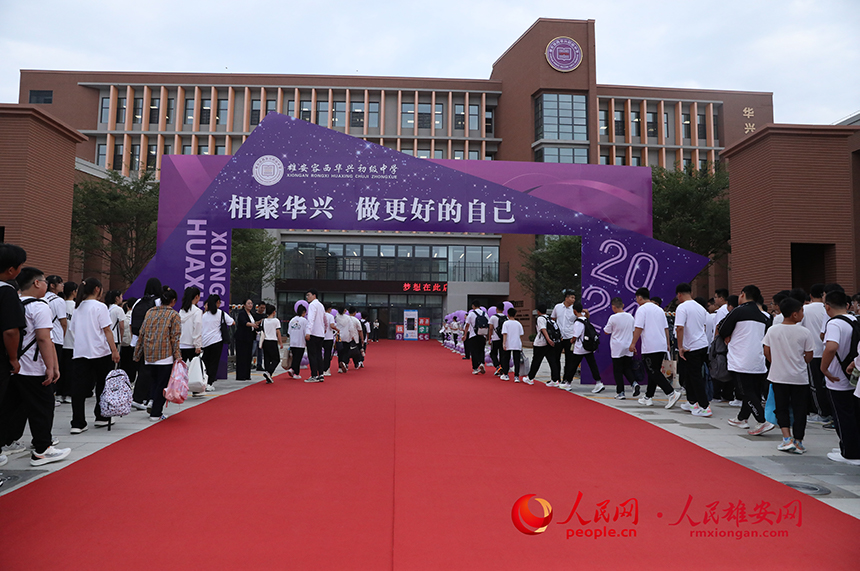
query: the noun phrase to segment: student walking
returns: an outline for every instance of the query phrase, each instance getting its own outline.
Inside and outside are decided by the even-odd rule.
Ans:
[[[210,392],[215,390],[214,384],[218,377],[218,369],[223,351],[225,340],[222,335],[222,326],[229,329],[234,323],[234,319],[226,312],[219,309],[221,302],[220,296],[216,294],[210,294],[204,305],[205,310],[201,319],[201,342],[203,350],[203,361],[206,369],[208,380],[206,391]]]
[[[575,369],[571,370],[573,358],[572,349],[572,340],[574,336],[574,326],[576,318],[572,307],[576,300],[576,296],[573,290],[567,289],[563,291],[564,298],[563,302],[556,304],[552,312],[551,317],[556,323],[561,331],[562,341],[556,345],[557,358],[560,364],[562,354],[564,354],[565,360],[563,382],[553,380],[548,386],[552,386],[560,388],[566,388],[566,384],[570,383],[576,371]]]
[[[281,322],[276,316],[276,307],[270,303],[265,305],[266,317],[262,323],[264,367],[263,376],[270,385],[273,381],[272,375],[280,362],[280,351],[283,347],[283,341],[281,335]]]
[[[203,312],[198,306],[201,295],[199,288],[192,286],[185,289],[179,313],[181,324],[180,349],[183,361],[187,362],[202,353],[202,326]]]
[[[673,390],[672,385],[662,372],[662,363],[668,354],[669,346],[668,324],[665,313],[658,305],[651,302],[649,289],[642,287],[636,291],[635,298],[639,306],[635,314],[633,339],[629,347],[629,352],[634,352],[636,343],[641,340],[641,352],[648,378],[648,382],[645,396],[638,400],[639,404],[646,406],[653,406],[653,397],[658,387],[668,396],[668,402],[665,408],[669,409],[673,407],[681,395],[680,391]]]
[[[680,378],[686,389],[688,402],[681,405],[681,409],[690,411],[694,416],[708,417],[712,416],[703,375],[703,368],[708,352],[709,342],[707,334],[708,314],[706,309],[692,298],[692,289],[689,283],[681,283],[676,286],[676,295],[679,302],[675,312],[675,329],[679,355],[678,365]]]
[[[504,323],[507,319],[504,312],[504,303],[500,303],[496,306],[497,312],[489,318],[489,336],[491,345],[490,350],[490,355],[491,361],[495,370],[493,375],[500,376],[502,373],[501,360],[503,349],[501,330]]]
[[[485,312],[481,309],[480,303],[476,300],[471,303],[472,308],[467,315],[464,331],[465,340],[471,360],[472,366],[472,374],[485,373],[485,353],[486,337],[489,331],[489,319]]]
[[[251,370],[253,355],[256,344],[256,338],[258,326],[253,314],[254,308],[252,299],[247,299],[242,307],[238,312],[236,321],[237,325],[237,329],[235,334],[236,352],[236,381],[247,381],[251,380]]]
[[[323,346],[327,324],[324,316],[325,308],[318,298],[318,293],[316,289],[309,289],[306,293],[306,299],[308,303],[308,326],[306,338],[308,357],[311,376],[304,382],[324,382],[323,368],[324,356]]]
[[[331,311],[332,310],[331,303],[325,301],[324,306],[324,315],[326,324],[323,345],[323,376],[331,376],[330,370],[334,346],[335,334],[337,330],[335,323],[335,318]]]
[[[512,307],[507,311],[507,319],[503,322],[501,331],[502,343],[501,363],[502,371],[500,376],[501,380],[509,380],[508,372],[512,358],[514,363],[513,376],[514,382],[519,382],[519,377],[520,365],[522,357],[522,337],[524,331],[521,323],[515,319],[516,313],[516,309]],[[528,375],[522,375],[522,381],[530,385]]]
[[[624,380],[625,376],[633,388],[633,397],[637,397],[640,393],[640,387],[635,378],[633,366],[633,352],[630,347],[632,341],[635,321],[632,315],[624,311],[624,303],[620,297],[616,297],[611,300],[611,308],[613,312],[604,327],[604,333],[610,336],[610,350],[613,367],[613,374],[616,386],[616,399],[625,400]]]
[[[134,358],[137,362],[144,358],[144,367],[148,369],[153,380],[150,398],[152,402],[149,419],[152,423],[168,418],[162,413],[166,400],[163,392],[167,387],[174,364],[181,359],[180,343],[181,331],[181,318],[173,308],[177,300],[177,293],[171,288],[162,293],[161,304],[148,311],[141,327]]]
[[[297,309],[297,313],[290,321],[288,325],[289,345],[291,356],[291,365],[290,376],[294,379],[301,379],[300,372],[301,362],[305,352],[306,346],[306,338],[308,326],[307,320],[304,316],[306,308],[302,305],[298,305]]]
[[[575,317],[573,333],[571,340],[573,349],[569,368],[567,360],[565,366],[565,376],[562,388],[569,391],[572,390],[572,378],[584,358],[588,365],[593,378],[596,382],[595,388],[591,392],[598,393],[604,390],[604,386],[601,380],[600,374],[593,351],[586,348],[583,343],[585,335],[588,318],[584,311],[580,302],[575,302],[572,307]]]
[[[74,336],[71,330],[71,322],[75,307],[75,299],[78,287],[76,282],[69,281],[64,283],[63,290],[63,297],[66,308],[66,312],[67,328],[66,328],[61,352],[58,356],[60,368],[60,378],[55,384],[55,392],[57,399],[63,403],[71,404],[71,379],[74,374],[72,366],[74,343]]]
[[[533,344],[534,350],[530,369],[527,377],[524,381],[526,384],[533,385],[536,376],[545,357],[549,364],[551,372],[551,379],[560,379],[559,363],[556,357],[555,343],[548,331],[549,325],[548,321],[549,317],[546,315],[547,307],[546,303],[538,303],[536,309],[538,315],[536,322],[537,335]]]

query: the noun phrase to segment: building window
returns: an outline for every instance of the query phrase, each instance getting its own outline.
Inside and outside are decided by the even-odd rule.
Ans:
[[[586,100],[585,95],[557,94],[543,94],[536,99],[535,114],[536,140],[546,139],[559,140],[587,140],[587,123]]]
[[[140,154],[141,148],[139,144],[131,144],[130,165],[130,171],[135,172],[140,171]]]
[[[455,104],[454,119],[454,130],[465,130],[465,104]]]
[[[209,154],[209,150],[208,145],[199,145],[198,148],[198,155],[207,155]]]
[[[631,158],[631,166],[641,166],[641,157],[637,155],[633,155]]]
[[[401,128],[411,130],[414,128],[414,115],[415,113],[414,104],[410,103],[401,103]]]
[[[640,112],[638,111],[631,111],[631,135],[635,137],[640,137],[641,133]]]
[[[437,131],[443,129],[443,104],[438,103],[435,106],[434,127]]]
[[[337,101],[333,103],[333,108],[332,127],[346,127],[346,101]]]
[[[183,145],[182,148],[182,154],[185,155],[191,155],[192,153],[192,146],[190,145]]]
[[[168,155],[172,154],[172,146],[167,144],[164,145],[163,155]]]
[[[460,160],[464,159],[464,151],[462,150],[454,150],[454,157],[452,157],[456,160]]]
[[[148,123],[152,124],[158,124],[159,120],[160,102],[160,98],[151,98],[150,102],[149,117]]]
[[[106,155],[107,149],[106,151],[107,144],[98,144],[97,149],[96,164],[99,166],[104,168],[106,165]]]
[[[706,118],[704,114],[697,114],[697,129],[698,137],[701,141],[705,141],[707,137],[706,132]]]
[[[53,91],[49,90],[29,90],[29,104],[52,104]]]
[[[479,105],[469,105],[469,131],[479,131]]]
[[[703,171],[707,169],[707,160],[705,159],[700,159],[698,162],[699,166],[698,167],[700,171]]]
[[[124,124],[126,116],[126,98],[117,98],[116,120],[117,124]]]
[[[434,152],[434,159],[444,159],[444,150],[440,149],[435,149]]]
[[[608,110],[599,110],[599,136],[608,136]]]
[[[485,130],[487,136],[491,136],[494,132],[494,109],[491,108],[486,110],[485,115]]]
[[[418,107],[418,117],[417,117],[419,129],[430,129],[431,127],[433,117],[432,112],[433,110],[431,104],[419,104]]]
[[[148,145],[147,155],[146,162],[146,166],[147,170],[151,170],[156,168],[157,162],[157,145]]]
[[[328,101],[317,101],[316,118],[316,124],[323,126],[328,127],[329,123],[329,108]]]
[[[275,99],[267,99],[266,106],[266,116],[270,113],[275,113],[277,110],[277,100]]]
[[[306,121],[310,122],[311,118],[311,100],[300,100],[300,114],[299,118]]]
[[[691,159],[687,158],[684,158],[682,161],[682,166],[685,170],[689,167],[691,163]]]
[[[713,120],[713,136],[715,140],[719,140],[718,127],[717,115],[715,114],[714,113]]]
[[[193,98],[186,98],[184,104],[184,117],[183,122],[187,125],[193,125],[194,117],[194,103],[195,103]]]
[[[689,113],[685,113],[687,114],[682,114],[682,139],[691,139],[691,117]]]
[[[658,138],[657,125],[657,113],[653,112],[646,113],[647,127],[647,136],[650,138]]]
[[[133,103],[133,124],[142,124],[143,108],[143,98],[134,98]]]
[[[609,165],[610,163],[609,159],[609,155],[601,154],[599,158],[599,164],[604,165]]]
[[[364,106],[364,102],[351,102],[350,121],[350,126],[356,128],[363,128],[365,119]]]
[[[667,138],[668,138],[670,133],[669,126],[669,113],[667,112],[665,113],[664,114],[664,133]]]
[[[401,147],[401,152],[405,154],[410,156],[414,156],[414,152],[412,147]]]
[[[469,160],[480,160],[479,151],[475,150],[470,150],[469,153]]]
[[[417,150],[415,155],[417,158],[428,159],[430,158],[430,153],[429,149],[421,149]]]
[[[200,125],[209,125],[211,120],[211,99],[202,99],[201,104],[200,121]]]
[[[486,153],[484,159],[485,160],[494,160],[494,154],[492,153]]]
[[[616,136],[625,136],[626,133],[624,117],[624,111],[614,111],[614,128]]]
[[[369,128],[379,128],[379,102],[370,102],[368,107],[367,118],[367,123]]]
[[[109,119],[109,115],[110,97],[101,97],[100,123],[108,123]]]
[[[215,154],[218,155],[226,155],[226,146],[224,145],[216,145],[215,150]]]
[[[114,145],[113,170],[122,170],[123,154],[123,146],[120,142]]]
[[[583,147],[542,147],[535,152],[535,162],[556,163],[579,164],[588,164],[588,149]]]
[[[626,163],[625,156],[623,155],[616,155],[614,164],[617,165],[624,166]]]
[[[261,101],[258,99],[251,99],[250,121],[250,125],[258,125],[260,121],[261,117]]]
[[[168,125],[173,124],[175,117],[175,100],[172,98],[168,98],[167,102],[166,117],[166,121]]]
[[[216,119],[217,125],[226,125],[228,116],[228,109],[229,99],[219,98],[217,103],[218,105],[218,109]]]

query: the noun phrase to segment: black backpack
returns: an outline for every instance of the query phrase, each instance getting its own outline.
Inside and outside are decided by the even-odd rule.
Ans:
[[[504,323],[508,318],[504,315],[497,313],[498,321],[498,325],[494,330],[499,339],[502,339],[502,328]]]
[[[486,314],[487,313],[475,311],[476,316],[475,323],[475,329],[474,334],[479,335],[486,336],[489,330],[489,319]]]
[[[851,376],[846,370],[848,366],[858,355],[858,344],[860,344],[860,320],[853,320],[849,319],[844,315],[838,315],[830,320],[839,319],[849,324],[852,329],[852,337],[848,353],[844,359],[838,359],[838,355],[836,356],[838,360],[842,370],[846,377],[850,378]]]
[[[37,340],[35,336],[34,336],[33,340],[18,351],[18,359],[22,358],[25,353],[35,344]],[[28,298],[22,302],[22,306],[25,307],[31,303],[37,301],[49,305],[48,302],[40,298]],[[39,353],[39,348],[37,344],[32,360],[37,362]],[[26,328],[22,329],[20,334],[22,341],[26,333]]]
[[[600,343],[600,338],[595,328],[587,318],[580,318],[584,325],[584,331],[582,337],[582,345],[585,350],[589,352],[596,352]]]
[[[550,339],[554,343],[559,343],[562,341],[562,337],[560,329],[555,320],[548,316],[544,316],[546,320],[546,331]]]
[[[156,296],[150,295],[142,298],[136,303],[132,310],[131,323],[131,331],[133,335],[139,335],[145,316],[148,310],[156,306]]]

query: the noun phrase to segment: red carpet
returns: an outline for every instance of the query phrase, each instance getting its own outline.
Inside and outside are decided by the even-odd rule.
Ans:
[[[433,342],[386,342],[370,346],[367,368],[311,385],[279,377],[273,386],[260,383],[185,411],[0,499],[0,570],[123,568],[128,569],[435,569],[612,569],[633,566],[638,569],[721,569],[750,566],[763,569],[857,569],[860,522],[826,505],[621,412],[545,387],[500,382],[489,375],[474,377],[462,360]],[[552,504],[553,516],[546,533],[525,536],[512,524],[513,503],[530,493]],[[633,530],[635,537],[593,537],[597,531],[606,535]],[[802,520],[785,518],[799,503]],[[638,503],[638,522],[624,510]],[[530,511],[542,516],[538,502],[530,501]],[[580,494],[576,514],[563,526]],[[680,517],[690,497],[686,518]]]

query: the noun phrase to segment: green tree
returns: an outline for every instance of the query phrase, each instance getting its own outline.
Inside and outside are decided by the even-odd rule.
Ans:
[[[281,248],[279,240],[262,229],[233,229],[232,234],[231,269],[231,297],[234,303],[242,303],[248,298],[259,299],[263,284],[274,279],[281,253]]]
[[[709,167],[698,170],[689,165],[686,169],[670,170],[655,166],[652,171],[652,194],[653,234],[656,239],[713,259],[719,258],[730,251],[730,222],[728,192],[728,175],[721,167],[712,172]]]
[[[537,236],[535,248],[531,250],[520,249],[520,254],[523,259],[523,271],[517,273],[517,279],[525,290],[534,296],[536,303],[546,303],[549,307],[561,300],[562,289],[573,289],[579,293],[581,285],[581,236]]]
[[[156,180],[154,171],[146,171],[143,175],[127,178],[115,171],[108,171],[108,179],[83,182],[75,185],[74,192],[72,222],[72,246],[76,256],[85,263],[92,259],[110,264],[111,273],[120,277],[127,286],[137,277],[156,252],[156,244],[159,184]]]

